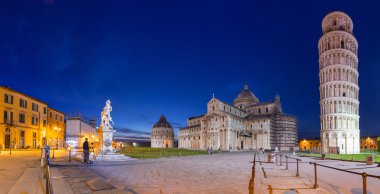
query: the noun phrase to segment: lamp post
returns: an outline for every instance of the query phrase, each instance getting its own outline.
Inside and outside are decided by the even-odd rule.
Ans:
[[[11,155],[13,153],[11,152],[13,143],[12,139],[12,135],[10,133],[10,148],[9,146],[10,150],[9,154]]]
[[[69,162],[71,162],[71,153],[72,147],[70,146],[68,147],[69,153]]]
[[[306,150],[307,145],[306,147],[307,142],[306,139],[303,140],[304,144],[304,151],[306,151]]]

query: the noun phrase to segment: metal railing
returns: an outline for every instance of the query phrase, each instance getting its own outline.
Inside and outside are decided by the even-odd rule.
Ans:
[[[286,160],[286,170],[288,170],[288,158],[295,160],[296,160],[297,165],[296,170],[296,177],[300,176],[299,175],[299,163],[301,160],[302,159],[294,158],[289,156],[285,156]]]
[[[51,178],[49,164],[48,164],[46,165],[45,166],[45,171],[46,187],[46,194],[53,194],[53,188]]]
[[[314,178],[315,176],[314,188],[318,188],[319,187],[317,181],[317,166],[319,166],[331,169],[337,170],[343,172],[351,173],[352,174],[361,175],[363,180],[363,194],[367,194],[367,177],[377,178],[380,179],[380,176],[379,176],[368,174],[365,172],[362,173],[356,172],[351,171],[337,168],[320,164],[319,164],[315,162],[309,162],[309,163],[314,165]]]
[[[44,166],[45,170],[44,177],[46,181],[45,182],[46,194],[53,194],[53,188],[51,179],[50,166],[49,167],[50,163],[50,152],[46,150],[45,151],[44,161],[45,160]]]
[[[249,184],[248,191],[249,189],[249,194],[254,194],[254,184],[255,174],[256,158],[256,154],[255,152],[254,157],[252,169],[251,179],[250,179]]]

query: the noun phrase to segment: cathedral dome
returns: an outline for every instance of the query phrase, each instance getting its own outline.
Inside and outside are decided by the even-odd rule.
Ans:
[[[244,87],[244,88],[235,99],[234,102],[234,106],[239,108],[243,109],[248,106],[255,104],[259,102],[259,100],[249,89],[247,83]]]
[[[162,114],[158,122],[156,122],[151,130],[151,147],[162,148],[170,148],[174,147],[174,131],[170,123],[167,121],[165,116],[163,115]]]

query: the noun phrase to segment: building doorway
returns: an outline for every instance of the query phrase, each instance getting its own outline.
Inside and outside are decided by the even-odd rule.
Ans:
[[[244,141],[241,141],[241,149],[244,149]]]
[[[36,138],[37,140],[37,136],[36,132],[33,132],[33,148],[36,148],[37,147],[37,143]]]
[[[25,144],[25,131],[20,131],[20,148],[24,148]]]
[[[168,144],[166,142],[166,148],[168,148]]]
[[[10,148],[11,146],[11,135],[9,134],[5,134],[5,148]]]

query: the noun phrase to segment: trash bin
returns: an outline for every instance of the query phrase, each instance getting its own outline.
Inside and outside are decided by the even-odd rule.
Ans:
[[[268,153],[267,158],[268,156],[268,163],[274,163],[275,161],[275,155],[277,154],[272,153]]]
[[[370,155],[367,155],[366,159],[367,165],[372,165],[374,162],[374,156],[372,154],[368,154]]]

